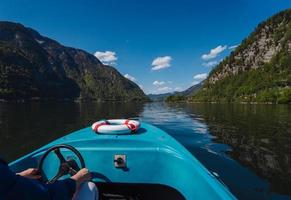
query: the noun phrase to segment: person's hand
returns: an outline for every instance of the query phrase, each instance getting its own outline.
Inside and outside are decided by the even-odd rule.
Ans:
[[[79,171],[73,176],[70,178],[76,181],[76,188],[77,188],[84,182],[90,181],[92,177],[91,178],[91,174],[87,168],[84,168]]]
[[[19,175],[27,178],[34,179],[40,179],[41,177],[39,170],[35,168],[30,168],[28,169],[23,171],[17,174]]]

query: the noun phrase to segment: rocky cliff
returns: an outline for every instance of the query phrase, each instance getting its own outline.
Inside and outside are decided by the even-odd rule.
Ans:
[[[0,22],[0,99],[8,100],[29,99],[35,98],[46,99],[86,99],[104,101],[115,101],[148,100],[143,91],[133,82],[125,78],[113,67],[104,65],[94,56],[82,50],[64,46],[57,42],[41,35],[34,30],[17,23],[7,22]]]
[[[242,41],[240,45],[213,70],[209,75],[201,91],[191,99],[194,101],[231,101],[261,102],[284,103],[291,103],[291,14],[291,8],[279,13],[258,25],[256,29],[251,33],[249,37]]]

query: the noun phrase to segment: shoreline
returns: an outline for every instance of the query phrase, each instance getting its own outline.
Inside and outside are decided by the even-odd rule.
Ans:
[[[0,103],[8,103],[13,102],[17,103],[32,102],[73,102],[77,103],[82,102],[101,102],[99,103],[106,102],[140,102],[144,103],[153,102],[150,100],[145,99],[127,100],[107,100],[89,99],[71,99],[67,98],[63,99],[47,98],[30,98],[26,99],[13,99],[9,100],[5,99],[0,99]]]
[[[165,101],[165,103],[180,103],[195,104],[193,103],[200,104],[243,104],[247,105],[245,104],[256,105],[260,104],[263,105],[291,105],[291,103],[281,103],[265,102],[225,102],[221,101],[223,102],[216,101],[210,102],[204,101],[206,102],[200,101]]]

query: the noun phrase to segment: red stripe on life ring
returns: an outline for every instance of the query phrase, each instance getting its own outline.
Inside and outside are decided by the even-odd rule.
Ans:
[[[99,124],[96,125],[93,130],[96,132],[98,132],[98,128],[101,126],[105,125],[109,125],[110,124],[106,121],[104,122],[103,122]]]
[[[128,119],[124,122],[125,125],[129,125],[128,124],[130,120]]]
[[[131,121],[128,119],[123,123],[133,132],[135,132],[137,129],[136,125],[132,123],[128,123]]]

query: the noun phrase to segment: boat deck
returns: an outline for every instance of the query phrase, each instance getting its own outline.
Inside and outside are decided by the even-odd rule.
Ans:
[[[146,123],[142,123],[141,127],[135,134],[119,135],[109,135],[97,134],[89,127],[69,134],[10,164],[11,169],[18,171],[30,167],[37,166],[40,158],[49,147],[60,144],[67,144],[76,148],[81,154],[85,161],[87,168],[93,173],[93,181],[99,184],[102,194],[114,194],[126,199],[148,199],[147,195],[151,195],[151,199],[155,199],[153,194],[160,195],[167,193],[167,198],[161,198],[158,195],[156,199],[182,199],[205,199],[235,199],[225,186],[216,179],[200,162],[172,137],[160,129],[151,125]],[[59,163],[57,156],[49,156],[44,164],[44,169],[49,178],[55,176]],[[65,150],[62,153],[66,159],[77,159],[72,152]],[[125,165],[121,167],[116,165],[115,160],[119,157],[123,157],[125,161]],[[139,191],[137,195],[134,191]],[[105,195],[104,198],[109,197]]]

